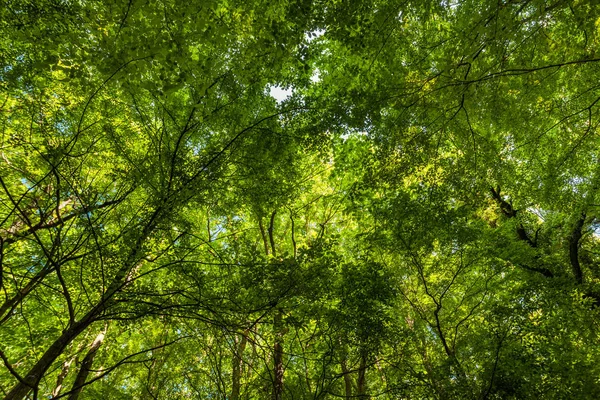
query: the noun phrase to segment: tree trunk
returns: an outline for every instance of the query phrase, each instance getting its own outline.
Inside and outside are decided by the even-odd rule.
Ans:
[[[81,364],[79,371],[75,380],[73,384],[70,396],[67,398],[70,400],[77,400],[78,397],[83,389],[91,368],[97,351],[101,345],[104,339],[106,332],[107,328],[105,327],[96,337],[92,343],[88,351]]]
[[[69,344],[73,340],[91,324],[92,318],[84,318],[83,320],[74,324],[63,332],[59,338],[55,340],[38,361],[30,370],[24,378],[24,382],[17,383],[9,393],[5,396],[5,400],[22,400],[32,389],[36,387],[45,373],[52,364],[62,353]]]
[[[264,247],[265,253],[268,257],[269,253],[269,248],[267,236],[265,231],[264,226],[262,223],[262,219],[260,216],[258,219],[259,224],[259,228],[261,235]]]
[[[62,386],[64,379],[68,373],[70,369],[71,364],[75,361],[76,357],[72,357],[64,362],[60,372],[57,378],[57,380],[55,388],[52,392],[52,396],[55,397],[59,395],[62,389]]]
[[[345,397],[347,400],[352,398],[352,378],[350,374],[350,372],[347,367],[347,360],[345,356],[344,357],[341,361],[341,367],[343,375],[344,381],[345,393]]]
[[[583,284],[583,276],[578,254],[579,247],[579,243],[581,239],[583,226],[585,222],[586,214],[582,213],[581,217],[577,221],[571,235],[569,239],[569,255],[572,269],[575,279],[578,284]]]
[[[133,267],[128,268],[124,266],[118,272],[114,280],[100,301],[79,321],[73,322],[69,328],[63,331],[60,337],[54,341],[39,360],[30,370],[24,378],[24,381],[16,384],[10,392],[5,396],[5,400],[21,400],[32,390],[37,387],[39,382],[47,370],[62,353],[69,344],[80,334],[91,325],[107,306],[113,296],[127,284],[127,278]],[[133,257],[136,252],[132,252]]]
[[[367,356],[366,352],[361,352],[360,363],[358,372],[357,389],[357,395],[359,399],[366,399],[369,397],[366,393],[366,378],[367,360]]]
[[[283,312],[280,308],[274,318],[274,329],[275,333],[274,354],[274,375],[272,399],[275,400],[282,400],[284,371],[283,364],[283,347],[282,340],[283,338],[282,321]]]
[[[276,251],[274,237],[274,224],[276,213],[278,211],[274,211],[271,216],[270,221],[270,223],[268,229],[268,234],[271,246],[272,252],[273,257],[276,257]]]
[[[232,389],[231,400],[238,400],[240,393],[240,384],[243,365],[243,353],[245,349],[247,341],[247,330],[242,335],[238,343],[236,337],[236,343],[237,347],[233,356],[232,363]]]

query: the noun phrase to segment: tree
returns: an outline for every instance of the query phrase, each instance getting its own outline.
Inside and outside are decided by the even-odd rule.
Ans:
[[[6,398],[336,398],[596,398],[600,393],[598,382],[598,222],[597,55],[599,10],[588,3],[537,0],[496,2],[298,1],[205,2],[169,0],[151,4],[136,0],[87,2],[18,0],[0,6],[0,291],[0,386]],[[272,98],[274,87],[291,91],[286,100]]]

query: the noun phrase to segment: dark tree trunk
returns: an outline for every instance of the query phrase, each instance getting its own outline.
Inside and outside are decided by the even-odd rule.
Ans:
[[[366,352],[361,352],[360,363],[358,372],[357,389],[357,395],[359,399],[365,399],[369,397],[366,393],[366,380],[367,360],[367,356]]]
[[[63,332],[60,337],[55,340],[38,361],[30,370],[24,378],[24,382],[20,382],[14,386],[12,390],[5,396],[5,400],[22,400],[32,390],[36,387],[47,370],[62,353],[69,344],[73,340],[91,324],[92,320],[88,318],[74,324]]]
[[[583,284],[583,275],[578,255],[579,245],[582,235],[582,231],[586,216],[587,215],[583,213],[576,223],[569,239],[569,255],[572,269],[575,279],[578,284]]]
[[[274,346],[274,376],[272,398],[274,400],[282,400],[284,371],[283,364],[283,346],[282,341],[283,337],[282,324],[282,318],[283,314],[282,310],[278,310],[278,311],[274,318],[275,341]]]

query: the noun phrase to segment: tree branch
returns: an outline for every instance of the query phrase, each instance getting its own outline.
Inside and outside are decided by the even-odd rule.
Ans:
[[[490,189],[492,196],[499,206],[503,214],[508,218],[516,218],[518,210],[515,210],[512,205],[501,197],[500,192],[500,186],[495,189],[492,186]],[[516,232],[520,240],[528,244],[532,248],[537,248],[537,241],[533,242],[525,230],[523,225],[519,223],[516,228]],[[544,267],[534,267],[523,264],[517,264],[522,268],[529,271],[539,273],[549,278],[553,278],[554,274],[548,269]]]

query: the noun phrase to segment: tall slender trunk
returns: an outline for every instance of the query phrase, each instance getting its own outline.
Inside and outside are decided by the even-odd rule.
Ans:
[[[369,397],[366,393],[366,380],[367,358],[367,353],[361,350],[360,363],[358,372],[357,387],[357,394],[359,399],[366,399]]]
[[[72,386],[71,395],[67,398],[70,400],[77,400],[79,396],[82,391],[88,376],[94,360],[97,351],[102,344],[106,333],[107,327],[105,327],[96,337],[92,343],[87,353],[82,362],[79,370],[75,380]]]
[[[283,342],[282,344],[283,335],[282,322],[283,312],[280,308],[274,317],[274,330],[275,334],[274,353],[274,376],[272,398],[274,400],[282,400],[284,371],[283,364]]]
[[[272,400],[281,400],[283,391],[284,368],[283,367],[283,340],[284,330],[282,325],[283,315],[283,310],[278,308],[273,321],[274,336],[275,338],[273,350],[274,350],[274,356],[273,375],[274,379],[273,383]],[[268,229],[267,229],[269,241],[271,246],[271,254],[276,258],[276,250],[274,236],[274,224],[277,211],[273,211],[270,218],[270,223]]]
[[[578,252],[579,248],[579,243],[582,237],[582,232],[583,226],[585,222],[586,214],[582,213],[580,217],[577,221],[571,235],[569,239],[569,255],[573,273],[575,279],[578,284],[583,284],[583,275],[581,267],[579,260]]]
[[[264,247],[265,253],[268,257],[269,253],[269,248],[268,241],[264,226],[262,222],[262,218],[259,217],[258,219],[259,227]]]
[[[348,400],[352,398],[352,378],[350,374],[350,372],[347,367],[347,359],[345,355],[340,362],[344,380],[345,396],[346,399]]]
[[[272,252],[273,257],[276,257],[276,250],[274,238],[274,222],[277,211],[274,211],[271,216],[268,230],[268,234],[271,246]]]
[[[247,336],[248,332],[246,331],[240,336],[239,343],[236,336],[236,347],[235,352],[232,359],[232,389],[231,400],[238,400],[240,393],[240,387],[243,364],[243,353],[245,349],[247,342]]]

